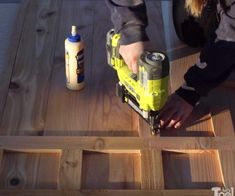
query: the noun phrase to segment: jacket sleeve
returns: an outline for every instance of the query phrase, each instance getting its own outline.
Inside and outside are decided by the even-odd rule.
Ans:
[[[179,95],[192,105],[196,105],[198,102],[201,96],[207,96],[208,92],[219,85],[228,78],[235,66],[235,3],[233,3],[227,13],[220,9],[219,10],[220,16],[220,20],[218,28],[215,32],[214,36],[211,40],[203,49],[200,54],[200,57],[197,63],[188,70],[184,77],[186,83],[180,87],[176,92]]]
[[[115,32],[121,34],[121,38],[120,42],[124,45],[133,43],[139,41],[145,41],[149,40],[145,30],[148,24],[148,21],[146,11],[146,5],[144,0],[106,0],[106,4],[107,4],[111,12],[111,19],[114,25]]]

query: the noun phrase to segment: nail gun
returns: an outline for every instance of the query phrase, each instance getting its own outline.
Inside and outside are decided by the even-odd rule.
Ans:
[[[107,58],[108,64],[116,70],[118,75],[119,81],[116,86],[116,93],[122,100],[124,102],[130,105],[150,126],[152,135],[155,135],[160,132],[160,128],[158,116],[160,110],[166,102],[168,95],[169,66],[169,62],[167,56],[161,52],[151,52],[145,51],[140,57],[137,63],[139,70],[138,74],[133,73],[129,70],[127,65],[119,53],[120,41],[121,34],[116,34],[112,28],[107,34],[106,40]]]

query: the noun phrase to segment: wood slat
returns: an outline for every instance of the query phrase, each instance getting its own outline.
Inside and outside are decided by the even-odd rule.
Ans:
[[[59,189],[65,190],[74,189],[80,189],[81,187],[81,183],[82,165],[82,161],[83,151],[81,150],[75,150],[69,149],[71,150],[65,149],[67,150],[63,150],[62,153],[60,162],[59,181]]]
[[[163,168],[162,155],[160,150],[141,150],[141,178],[142,176],[141,183],[141,189],[148,190],[159,190],[164,189],[164,183]]]
[[[156,190],[152,191],[148,190],[109,190],[103,191],[105,190],[95,191],[87,191],[81,190],[83,191],[75,190],[68,190],[64,191],[52,190],[21,190],[23,191],[17,190],[0,190],[0,194],[4,196],[32,196],[30,195],[39,196],[81,196],[88,195],[107,196],[111,195],[113,196],[117,196],[121,195],[126,196],[133,196],[131,195],[140,196],[145,196],[143,195],[154,196],[158,195],[165,196],[212,196],[214,195],[212,191],[210,190],[193,190],[195,189],[187,190],[182,190],[176,189],[178,190]]]
[[[99,151],[122,152],[138,152],[138,150],[152,148],[158,149],[162,149],[201,150],[211,149],[228,150],[235,150],[235,137],[217,137],[213,138],[197,137],[172,137],[156,138],[152,137],[147,139],[142,138],[124,137],[78,137],[44,136],[45,137],[29,136],[26,137],[22,136],[0,136],[0,147],[4,149],[24,151],[25,149],[26,151],[43,149],[41,150],[50,149],[62,149],[71,148],[91,150]]]
[[[48,93],[52,67],[52,60],[54,55],[56,35],[59,17],[59,9],[61,0],[26,1],[25,2],[29,8],[24,12],[25,18],[24,26],[15,62],[11,80],[11,88],[8,95],[0,129],[1,135],[40,135],[44,128],[45,115],[47,104]]]
[[[235,187],[235,178],[234,174],[235,164],[235,152],[233,151],[228,151],[220,150],[219,153],[219,158],[221,166],[223,177],[225,187],[231,188],[229,187]]]
[[[7,35],[3,36],[4,35],[0,35],[1,37],[1,51],[1,56],[3,55],[2,59],[0,61],[0,116],[0,124],[2,118],[8,91],[11,78],[12,71],[15,63],[16,56],[18,51],[19,45],[20,40],[22,36],[23,26],[24,28],[25,14],[22,13],[26,13],[28,9],[28,5],[25,0],[20,4],[13,4],[9,5],[8,4],[9,8],[3,5],[2,4],[2,9],[6,10],[4,11],[6,12],[1,12],[1,14],[8,14],[8,17],[4,16],[2,16],[1,25],[3,25],[2,28],[6,28],[6,26],[10,29],[4,29],[4,31],[3,32],[7,30]],[[15,15],[14,12],[19,9],[18,14]],[[11,10],[12,6],[15,8]],[[6,23],[5,25],[3,22],[4,20]]]
[[[129,134],[133,131],[132,135],[136,135],[136,123],[132,117],[132,110],[127,105],[122,103],[120,99],[115,95],[115,85],[117,82],[117,75],[114,69],[107,65],[106,50],[105,46],[106,40],[106,34],[113,26],[111,23],[109,14],[110,12],[104,1],[95,1],[94,6],[94,16],[95,14],[94,20],[93,43],[92,64],[91,80],[92,90],[90,94],[90,104],[89,108],[90,114],[89,130],[98,131],[112,131],[112,134],[116,134],[114,133],[122,130],[124,135]],[[117,117],[122,117],[120,118],[117,121]]]
[[[90,83],[91,78],[92,56],[92,50],[93,40],[92,36],[93,28],[94,9],[91,1],[74,1],[70,0],[68,1],[63,1],[61,11],[61,15],[56,46],[55,55],[54,60],[53,58],[54,67],[52,75],[52,80],[50,88],[50,92],[47,111],[45,130],[44,135],[82,135],[82,132],[85,136],[88,129],[89,117],[89,111],[88,107],[89,103],[89,96],[92,86]],[[85,43],[85,89],[78,91],[71,91],[66,88],[64,47],[64,41],[71,31],[71,25],[77,25],[82,38]]]

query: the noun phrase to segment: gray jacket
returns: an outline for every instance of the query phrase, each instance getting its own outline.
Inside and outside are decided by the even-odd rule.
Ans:
[[[206,96],[208,92],[223,82],[231,73],[235,66],[235,0],[226,0],[226,12],[223,3],[222,5],[219,0],[217,2],[217,13],[219,17],[219,24],[214,34],[204,48],[202,49],[199,62],[190,68],[184,76],[185,84],[176,91],[176,93],[193,106],[197,104],[201,96]],[[111,18],[116,32],[121,34],[121,44],[125,45],[139,41],[145,41],[149,40],[145,30],[148,24],[145,1],[143,0],[106,0],[106,2],[111,11]]]

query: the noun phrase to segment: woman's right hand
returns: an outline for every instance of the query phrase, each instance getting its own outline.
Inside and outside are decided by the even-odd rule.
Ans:
[[[128,66],[131,71],[136,74],[138,73],[138,69],[137,62],[142,53],[146,50],[146,48],[150,46],[149,42],[145,42],[139,41],[141,42],[137,42],[127,45],[121,45],[119,49],[119,52],[123,58],[125,62]]]

